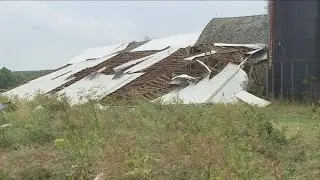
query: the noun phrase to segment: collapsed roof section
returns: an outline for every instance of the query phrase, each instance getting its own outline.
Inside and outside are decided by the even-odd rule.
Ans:
[[[96,74],[95,72],[91,74],[58,92],[59,95],[65,95],[70,99],[70,103],[73,104],[80,104],[85,102],[89,99],[92,99],[99,100],[113,92],[124,86],[128,83],[132,81],[142,75],[144,74],[142,73],[125,74],[119,78],[113,79],[114,75],[108,75],[101,73],[97,72]]]
[[[249,82],[258,84],[252,76],[255,68],[252,64],[260,64],[263,56],[258,54],[265,53],[264,49],[258,44],[229,44],[225,46],[218,46],[208,52],[199,52],[195,55],[190,54],[190,49],[180,49],[171,55],[150,67],[144,70],[144,74],[139,77],[135,80],[109,95],[124,99],[130,99],[140,97],[150,100],[160,99],[167,103],[170,103],[170,99],[176,96],[183,101],[184,104],[195,103],[225,103],[244,102],[263,107],[271,103],[266,101],[247,92]],[[204,97],[211,95],[211,99]],[[249,77],[245,71],[250,72]],[[246,63],[242,63],[245,59]],[[215,88],[217,92],[214,94]],[[204,92],[194,93],[198,91]],[[196,98],[200,95],[200,99]],[[241,73],[239,75],[233,75]]]
[[[136,51],[155,50],[162,50],[168,47],[170,47],[176,49],[182,48],[184,47],[193,46],[198,39],[200,34],[201,33],[193,33],[189,34],[183,34],[173,35],[168,37],[156,39],[154,39],[132,50],[132,51]]]
[[[189,34],[185,35],[181,34],[182,35],[171,36],[168,38],[156,39],[148,42],[136,43],[127,43],[119,44],[98,48],[91,48],[85,51],[68,62],[69,65],[47,75],[31,81],[23,85],[3,93],[6,96],[17,96],[21,98],[33,98],[37,92],[53,94],[57,93],[62,90],[72,85],[77,82],[98,71],[103,74],[108,75],[114,74],[114,68],[131,61],[147,57],[127,69],[124,73],[129,74],[142,71],[170,55],[180,48],[184,48],[186,46],[194,44],[197,39],[195,34],[191,35]],[[66,92],[75,92],[73,91],[67,91],[63,93],[69,94]],[[143,46],[139,51],[139,46]]]
[[[122,44],[117,44],[108,46],[92,48],[85,49],[84,51],[69,61],[67,64],[71,64],[83,62],[83,61],[99,59],[103,58],[103,57],[111,55],[115,53],[123,50],[126,49],[129,44],[130,43],[120,43]]]
[[[247,45],[228,45],[224,47],[218,46],[208,52],[199,52],[196,54],[190,54],[190,47],[185,47],[177,49],[169,47],[163,50],[157,50],[122,52],[118,54],[113,54],[98,60],[85,61],[73,64],[50,74],[32,81],[24,85],[7,92],[3,95],[15,95],[32,98],[38,90],[45,93],[52,94],[65,95],[70,99],[72,104],[80,104],[85,102],[89,99],[102,100],[106,97],[110,96],[126,100],[140,98],[152,101],[158,99],[160,99],[170,104],[172,98],[177,96],[182,100],[184,104],[193,103],[232,103],[241,101],[260,106],[266,106],[270,103],[251,94],[246,91],[251,74],[248,76],[244,70],[249,69],[245,65],[258,61],[254,58],[249,59],[263,50],[260,49],[248,48]],[[240,63],[246,58],[248,63],[240,66],[234,65]],[[235,71],[240,72],[235,77],[230,79],[230,75]]]
[[[90,60],[72,64],[52,73],[49,74],[31,81],[23,85],[3,93],[3,95],[13,97],[11,96],[16,96],[22,98],[32,99],[36,94],[41,93],[50,94],[54,94],[78,81],[84,78],[92,73],[100,70],[104,74],[113,74],[113,68],[121,64],[131,60],[131,58],[140,58],[154,53],[157,51],[145,51],[143,52],[123,52],[119,54],[114,54],[95,60]]]
[[[150,55],[140,58],[137,56],[132,56],[133,61],[129,58],[119,56],[119,59],[114,61],[115,62],[112,66],[109,60],[105,67],[101,72],[91,71],[91,74],[62,90],[57,94],[64,94],[70,98],[71,98],[71,103],[85,102],[87,97],[93,98],[99,100],[125,86],[132,81],[136,81],[139,77],[143,76],[147,69],[157,63],[166,58],[176,51],[175,49],[169,48],[162,51],[156,52]],[[128,56],[129,55],[137,54],[138,52],[127,52]],[[122,66],[122,71],[114,71],[119,69],[119,66]],[[151,51],[138,51],[141,53]],[[129,66],[132,64],[134,66]],[[90,94],[94,94],[93,96]]]
[[[247,92],[248,76],[244,70],[238,65],[232,64],[234,63],[229,63],[222,71],[212,78],[208,75],[207,75],[200,81],[197,84],[193,83],[182,89],[177,90],[169,93],[159,98],[166,103],[176,103],[177,99],[182,101],[183,104],[188,104],[195,103],[199,104],[208,103],[234,103],[242,101],[250,104],[259,106],[264,107],[270,104],[270,102],[266,101]]]
[[[71,76],[86,69],[94,66],[112,57],[107,57],[98,60],[92,61],[85,61],[73,64],[54,72],[36,79],[29,82],[16,88],[10,90],[4,93],[3,94],[3,95],[8,96],[17,96],[21,98],[33,98],[35,94],[39,92],[43,93],[47,93],[53,89],[54,89],[65,83],[66,83],[75,78]]]
[[[208,45],[201,43],[200,33],[183,34],[142,42],[135,42],[118,44],[105,47],[88,49],[68,62],[68,65],[52,73],[32,81],[19,87],[6,92],[2,95],[29,98],[33,98],[37,91],[48,94],[64,95],[70,98],[72,104],[80,104],[85,102],[89,99],[104,101],[106,97],[113,97],[124,100],[140,98],[152,101],[161,99],[166,103],[170,103],[172,98],[177,96],[184,104],[193,103],[232,103],[240,101],[260,106],[266,106],[271,103],[246,92],[252,84],[260,86],[266,58],[265,44],[252,44],[253,38],[247,41],[216,41]],[[223,33],[221,28],[218,32]],[[235,44],[241,42],[243,44]]]

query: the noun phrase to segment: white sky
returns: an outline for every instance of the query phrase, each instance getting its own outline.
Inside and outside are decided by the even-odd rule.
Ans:
[[[143,40],[146,35],[152,38],[163,37],[174,34],[183,33],[191,33],[202,30],[211,19],[215,17],[239,16],[261,14],[266,13],[266,1],[166,1],[143,1],[139,2],[131,1],[95,1],[91,2],[87,1],[53,1],[49,2],[45,1],[0,1],[0,68],[4,66],[12,70],[29,70],[52,69],[62,66],[84,49],[90,47],[102,46],[125,41],[138,40]]]

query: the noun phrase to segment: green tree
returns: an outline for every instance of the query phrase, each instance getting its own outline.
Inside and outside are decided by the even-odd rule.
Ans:
[[[4,67],[0,69],[0,93],[8,89],[18,86],[38,77],[43,76],[47,74],[52,72],[52,70],[48,70],[32,71],[14,71],[14,72]]]
[[[15,75],[8,69],[4,67],[1,69],[0,70],[0,89],[7,89],[15,86],[19,84],[23,79],[21,76]]]

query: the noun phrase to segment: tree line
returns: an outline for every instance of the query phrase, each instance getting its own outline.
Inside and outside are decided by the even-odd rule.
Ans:
[[[32,71],[12,71],[4,67],[0,69],[0,92],[3,92],[7,90],[15,87],[28,82],[29,81],[36,78],[47,74],[51,72],[51,70]]]

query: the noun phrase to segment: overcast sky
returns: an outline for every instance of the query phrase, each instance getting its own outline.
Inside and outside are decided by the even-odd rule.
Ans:
[[[164,37],[168,35],[183,33],[190,33],[201,31],[212,18],[261,14],[266,13],[266,1],[179,1],[175,2],[171,1],[144,1],[140,2],[128,1],[120,1],[116,2],[106,1],[87,2],[83,1],[54,1],[50,2],[42,1],[12,1],[0,1],[0,67],[6,67],[12,70],[28,70],[53,69],[61,66],[84,49],[90,47],[102,46],[130,40],[143,40],[146,35],[152,38]]]

